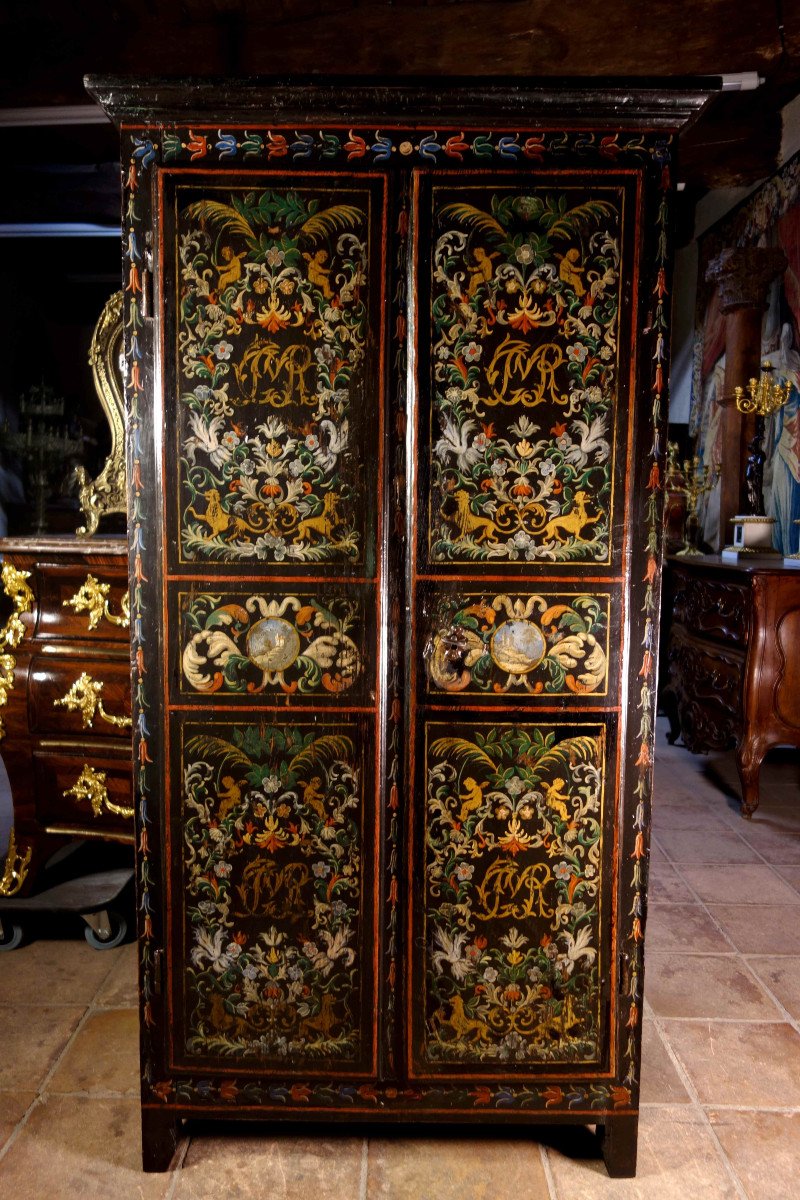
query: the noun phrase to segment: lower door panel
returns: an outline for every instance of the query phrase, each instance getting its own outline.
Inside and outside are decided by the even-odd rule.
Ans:
[[[480,1073],[483,1069],[513,1075],[570,1064],[600,1070],[608,1060],[611,917],[611,883],[603,864],[612,861],[616,720],[604,715],[575,714],[573,720],[521,719],[499,712],[493,720],[461,711],[449,719],[438,714],[422,720],[417,742],[416,799],[413,816],[412,897],[411,1072],[418,1077]]]
[[[275,714],[271,717],[242,713],[240,719],[192,716],[174,718],[171,761],[182,782],[171,793],[180,797],[180,811],[171,816],[174,895],[172,940],[181,970],[172,978],[173,1062],[177,1067],[232,1060],[251,1070],[278,1074],[372,1073],[375,1059],[374,999],[376,942],[373,719],[356,714]]]

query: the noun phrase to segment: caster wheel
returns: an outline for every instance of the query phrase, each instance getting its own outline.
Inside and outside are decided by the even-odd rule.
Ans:
[[[126,919],[118,913],[111,911],[108,914],[110,929],[110,935],[104,939],[100,937],[92,927],[87,924],[84,930],[85,939],[90,946],[97,950],[106,950],[120,945],[124,940],[127,934],[128,927]]]
[[[10,951],[15,949],[23,942],[24,932],[22,926],[17,922],[4,918],[2,922],[2,930],[0,933],[0,951]]]

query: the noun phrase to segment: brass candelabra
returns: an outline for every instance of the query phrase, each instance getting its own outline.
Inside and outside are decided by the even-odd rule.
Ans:
[[[748,445],[748,457],[745,473],[745,484],[747,496],[747,516],[763,515],[764,510],[763,493],[763,475],[765,459],[763,444],[766,417],[777,411],[787,403],[791,392],[791,382],[787,380],[778,384],[773,378],[774,366],[766,360],[762,364],[760,378],[750,378],[747,389],[738,386],[733,390],[737,409],[744,414],[755,416],[754,434]]]
[[[699,520],[698,507],[700,498],[713,489],[720,475],[719,463],[712,466],[703,465],[699,456],[684,460],[681,467],[678,458],[679,449],[676,443],[669,443],[668,450],[666,480],[665,486],[667,490],[684,496],[686,500],[686,513],[684,527],[683,544],[676,554],[680,556],[694,556],[702,554],[697,544],[699,540]]]

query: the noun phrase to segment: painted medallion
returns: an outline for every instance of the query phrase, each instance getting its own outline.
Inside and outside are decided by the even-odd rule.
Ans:
[[[425,660],[429,692],[500,697],[504,696],[571,695],[602,696],[608,694],[608,629],[610,609],[610,594],[487,592],[477,594],[459,590],[450,596],[440,592],[426,613],[427,637]]]
[[[332,595],[325,599],[307,592],[178,592],[178,606],[181,634],[181,693],[198,696],[215,694],[320,697],[364,698],[367,668],[372,669],[372,637],[365,620],[366,593],[355,585],[351,595]]]

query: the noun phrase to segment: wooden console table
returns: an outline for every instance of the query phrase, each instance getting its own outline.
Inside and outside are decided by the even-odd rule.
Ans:
[[[95,837],[133,842],[127,543],[125,537],[48,537],[0,539],[3,589],[14,609],[0,632],[0,749],[10,782],[14,823],[4,869],[0,875],[0,895],[24,895],[35,890],[38,870],[58,847],[75,838]]]
[[[726,564],[716,555],[688,559],[670,558],[665,576],[664,613],[670,623],[667,641],[667,682],[661,697],[670,719],[670,741],[681,735],[687,748],[695,753],[736,747],[736,760],[741,783],[743,816],[750,816],[759,803],[759,770],[767,750],[778,745],[800,746],[800,661],[796,652],[800,641],[800,571],[759,561],[749,564]]]

